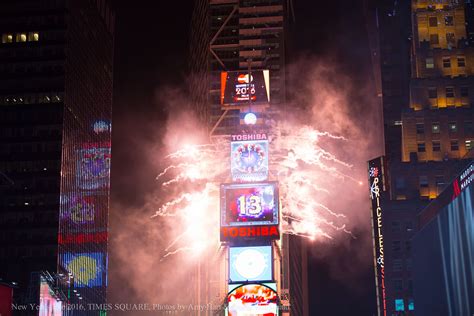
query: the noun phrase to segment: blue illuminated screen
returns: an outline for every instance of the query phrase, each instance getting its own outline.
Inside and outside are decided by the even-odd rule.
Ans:
[[[272,280],[272,246],[253,246],[251,247],[229,247],[229,282],[261,281],[267,281]]]

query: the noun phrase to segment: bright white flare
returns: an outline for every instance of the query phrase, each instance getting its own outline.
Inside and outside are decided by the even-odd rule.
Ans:
[[[332,232],[341,230],[350,234],[345,225],[345,215],[333,211],[322,202],[332,197],[330,187],[334,184],[334,180],[343,181],[347,179],[360,183],[346,173],[353,167],[349,164],[340,160],[333,154],[323,149],[320,144],[321,140],[332,142],[345,142],[346,138],[318,131],[308,126],[296,127],[288,125],[281,125],[269,134],[269,159],[270,169],[269,180],[279,181],[282,222],[281,227],[283,233],[303,236],[313,240],[319,237],[332,238]],[[198,254],[205,250],[208,246],[217,244],[219,236],[219,183],[231,182],[230,169],[230,141],[221,139],[212,144],[187,145],[180,150],[167,156],[171,164],[156,177],[163,185],[163,196],[167,196],[153,217],[159,216],[164,217],[169,216],[176,217],[175,227],[183,227],[165,250],[164,257],[183,251],[189,251]]]

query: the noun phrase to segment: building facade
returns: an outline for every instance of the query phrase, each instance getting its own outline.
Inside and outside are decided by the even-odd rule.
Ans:
[[[413,259],[414,299],[417,304],[417,315],[431,315],[435,314],[450,315],[471,315],[474,311],[474,279],[472,271],[474,263],[472,236],[474,231],[473,218],[474,195],[472,182],[473,178],[474,166],[471,158],[459,174],[448,185],[418,216],[419,230],[413,238]]]
[[[472,128],[474,113],[472,98],[474,86],[472,67],[472,4],[466,1],[369,1],[378,44],[379,62],[373,65],[380,74],[384,128],[387,187],[387,196],[384,202],[384,223],[383,236],[385,255],[385,309],[379,304],[379,315],[417,315],[417,310],[414,296],[413,251],[412,242],[419,228],[419,214],[429,202],[437,197],[461,168],[472,147],[474,137]]]
[[[1,22],[0,69],[1,75],[0,102],[1,137],[0,170],[0,202],[2,227],[0,237],[0,278],[18,283],[19,288],[15,292],[15,302],[20,303],[32,300],[27,290],[31,272],[48,271],[59,276],[70,289],[69,301],[81,300],[95,302],[105,302],[107,250],[107,220],[108,212],[112,91],[113,39],[114,15],[105,1],[58,1],[25,1],[5,2],[0,5]],[[102,269],[100,277],[90,271],[86,263],[95,264]],[[73,260],[81,253],[90,253],[94,259]]]
[[[241,133],[243,129],[247,132],[269,132],[272,124],[285,112],[287,94],[286,89],[287,75],[289,27],[293,20],[292,1],[274,0],[196,0],[191,25],[192,31],[189,64],[191,75],[189,85],[193,106],[211,138],[228,136]],[[272,241],[273,279],[277,285],[280,298],[289,309],[282,315],[308,315],[307,260],[306,247],[301,237],[282,235],[281,241]],[[265,106],[249,105],[230,106],[223,104],[221,90],[221,72],[238,71],[242,73],[252,74],[264,70],[269,70],[269,92],[270,100]],[[200,295],[197,299],[201,302],[222,302],[229,292],[228,283],[232,283],[228,276],[229,268],[226,256],[228,246],[225,242],[212,258],[219,262],[220,270],[215,269],[216,263],[210,263],[204,278],[199,278],[199,288],[209,290],[211,298]],[[254,130],[249,130],[243,123],[244,114],[254,112],[258,118]]]

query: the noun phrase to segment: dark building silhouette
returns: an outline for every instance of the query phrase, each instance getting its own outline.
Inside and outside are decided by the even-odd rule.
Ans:
[[[81,299],[85,302],[105,302],[107,259],[107,226],[109,187],[110,144],[112,96],[113,35],[114,15],[104,0],[23,1],[4,1],[0,3],[0,223],[0,278],[19,283],[15,293],[15,303],[34,302],[36,294],[28,289],[30,274],[41,271],[58,272],[59,285],[63,284],[71,302]],[[100,275],[92,268],[101,269]]]
[[[374,53],[379,55],[374,60],[374,73],[379,75],[379,80],[383,112],[386,166],[386,194],[383,203],[383,228],[385,295],[383,303],[379,292],[379,315],[417,315],[417,303],[414,299],[413,240],[420,226],[418,215],[430,201],[437,197],[465,163],[464,159],[471,149],[474,139],[472,125],[474,120],[473,97],[474,93],[473,50],[471,42],[473,19],[471,2],[465,1],[393,1],[376,0],[367,2],[370,31],[376,34]],[[373,230],[377,242],[378,231]],[[379,273],[381,265],[376,265]]]

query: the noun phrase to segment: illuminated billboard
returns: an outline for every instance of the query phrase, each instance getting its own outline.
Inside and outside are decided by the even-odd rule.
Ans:
[[[61,261],[66,270],[72,273],[74,277],[74,287],[96,287],[103,286],[103,278],[102,276],[105,271],[104,254],[102,253],[64,253],[61,257]]]
[[[384,268],[385,264],[383,234],[383,203],[384,195],[386,190],[385,185],[384,162],[383,156],[369,161],[368,169],[372,214],[372,230],[374,242],[374,263],[376,278],[376,286],[378,314],[383,316],[387,315],[385,278],[385,272]]]
[[[256,140],[254,141],[235,141],[231,142],[231,172],[233,181],[241,182],[264,181],[268,179],[268,140]]]
[[[255,70],[250,73],[246,71],[239,71],[221,72],[221,105],[235,105],[253,103],[270,103],[270,83],[269,70]]]
[[[229,247],[229,282],[263,281],[269,281],[273,279],[272,272],[272,246],[254,246],[252,247]]]
[[[226,311],[226,315],[231,316],[263,315],[266,316],[278,316],[278,297],[276,291],[276,284],[271,283],[269,284],[247,284],[235,286],[229,285],[229,292],[226,299],[227,306]]]
[[[39,316],[55,316],[62,315],[62,301],[58,300],[54,292],[44,278],[41,275],[40,280],[40,297],[39,312]]]
[[[99,147],[107,144],[99,143],[89,143],[83,145],[84,149],[78,150],[77,165],[77,186],[81,189],[89,190],[107,188],[109,187],[111,151],[109,143],[107,147]]]
[[[278,210],[279,204],[278,190],[276,182],[268,182],[264,183],[238,184],[221,184],[221,226],[241,226],[264,225],[273,225],[278,224]]]
[[[221,241],[226,241],[244,239],[279,239],[279,232],[278,228],[279,220],[279,206],[278,187],[276,182],[267,182],[263,183],[237,184],[221,184],[220,192],[221,196],[221,210],[220,214],[221,218]]]
[[[78,193],[61,194],[60,199],[60,217],[61,227],[69,232],[86,231],[100,231],[106,229],[106,219],[103,213],[107,209],[108,203],[108,199],[106,195],[94,195],[90,192],[80,192]]]

